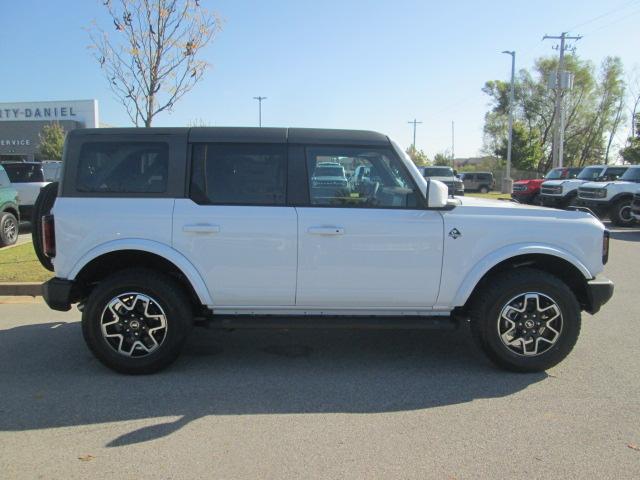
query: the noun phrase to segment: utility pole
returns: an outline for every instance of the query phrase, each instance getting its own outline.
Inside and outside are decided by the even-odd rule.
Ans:
[[[513,191],[513,182],[511,178],[511,162],[512,152],[513,130],[514,97],[515,65],[515,51],[503,51],[502,54],[509,54],[511,57],[511,71],[510,86],[509,103],[508,136],[507,159],[505,177],[502,183],[502,193],[507,193],[511,194]]]
[[[451,160],[452,168],[455,169],[455,123],[456,122],[452,121],[452,134],[451,155]]]
[[[259,127],[263,126],[262,125],[261,118],[261,105],[263,100],[267,99],[267,97],[259,96],[255,96],[257,97],[252,97],[259,102]]]
[[[413,122],[412,120],[406,123],[413,124],[413,143],[412,145],[415,152],[416,149],[416,128],[417,124],[421,124],[423,123],[422,121],[418,121],[414,118]]]
[[[569,48],[566,44],[566,40],[578,40],[582,38],[581,36],[568,36],[566,32],[562,32],[560,36],[554,36],[544,35],[543,40],[551,39],[556,40],[560,40],[560,45],[553,48],[559,50],[559,62],[556,74],[555,86],[556,90],[555,95],[555,120],[553,151],[553,167],[563,167],[563,161],[564,125],[564,117],[562,105],[562,93],[564,86],[564,53]]]

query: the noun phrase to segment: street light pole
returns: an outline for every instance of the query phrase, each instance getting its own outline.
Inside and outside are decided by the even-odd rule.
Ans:
[[[511,178],[512,142],[513,142],[513,122],[514,100],[515,65],[515,58],[516,54],[515,51],[503,51],[502,54],[507,54],[511,56],[511,77],[510,82],[509,105],[508,130],[508,136],[507,157],[505,177],[502,183],[502,193],[506,193],[511,194],[513,190],[513,182]]]
[[[257,97],[252,97],[259,102],[259,127],[263,126],[262,125],[261,118],[261,105],[263,100],[267,99],[267,97],[259,96],[255,96]]]

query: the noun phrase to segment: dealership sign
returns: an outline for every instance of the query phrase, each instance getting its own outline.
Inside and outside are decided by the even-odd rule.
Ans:
[[[0,122],[28,121],[75,121],[87,128],[95,128],[99,126],[98,111],[98,104],[97,100],[70,100],[66,101],[17,102],[0,103]]]
[[[30,139],[0,139],[0,146],[28,146],[32,143]]]
[[[0,111],[0,119],[53,119],[75,117],[74,106],[69,106],[67,107],[44,107],[26,108],[22,109],[18,108],[5,108]]]

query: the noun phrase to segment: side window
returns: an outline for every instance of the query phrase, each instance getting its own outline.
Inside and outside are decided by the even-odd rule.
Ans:
[[[9,178],[4,169],[1,165],[0,167],[0,186],[4,187],[9,186],[10,182]]]
[[[387,150],[340,147],[309,147],[306,152],[308,177],[311,205],[324,206],[341,206],[361,208],[415,208],[418,204],[418,192],[414,191],[414,186],[400,161]]]
[[[167,187],[169,147],[166,143],[156,142],[92,142],[83,144],[80,152],[76,182],[76,190],[80,192],[103,193],[136,193],[158,194],[166,192]]]
[[[263,144],[194,144],[193,149],[191,180],[191,198],[199,204],[267,205],[284,205],[286,201],[286,149],[284,145]]]
[[[608,168],[606,172],[606,175],[609,180],[618,180],[619,178],[626,170],[625,168]]]

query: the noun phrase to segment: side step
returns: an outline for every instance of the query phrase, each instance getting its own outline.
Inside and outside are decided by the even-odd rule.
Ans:
[[[243,315],[232,316],[224,315],[213,315],[213,316],[196,318],[196,324],[209,328],[234,329],[373,329],[383,330],[412,329],[439,329],[452,330],[458,327],[460,321],[448,316],[403,316],[389,317],[367,316],[274,316],[267,315],[263,316]]]

